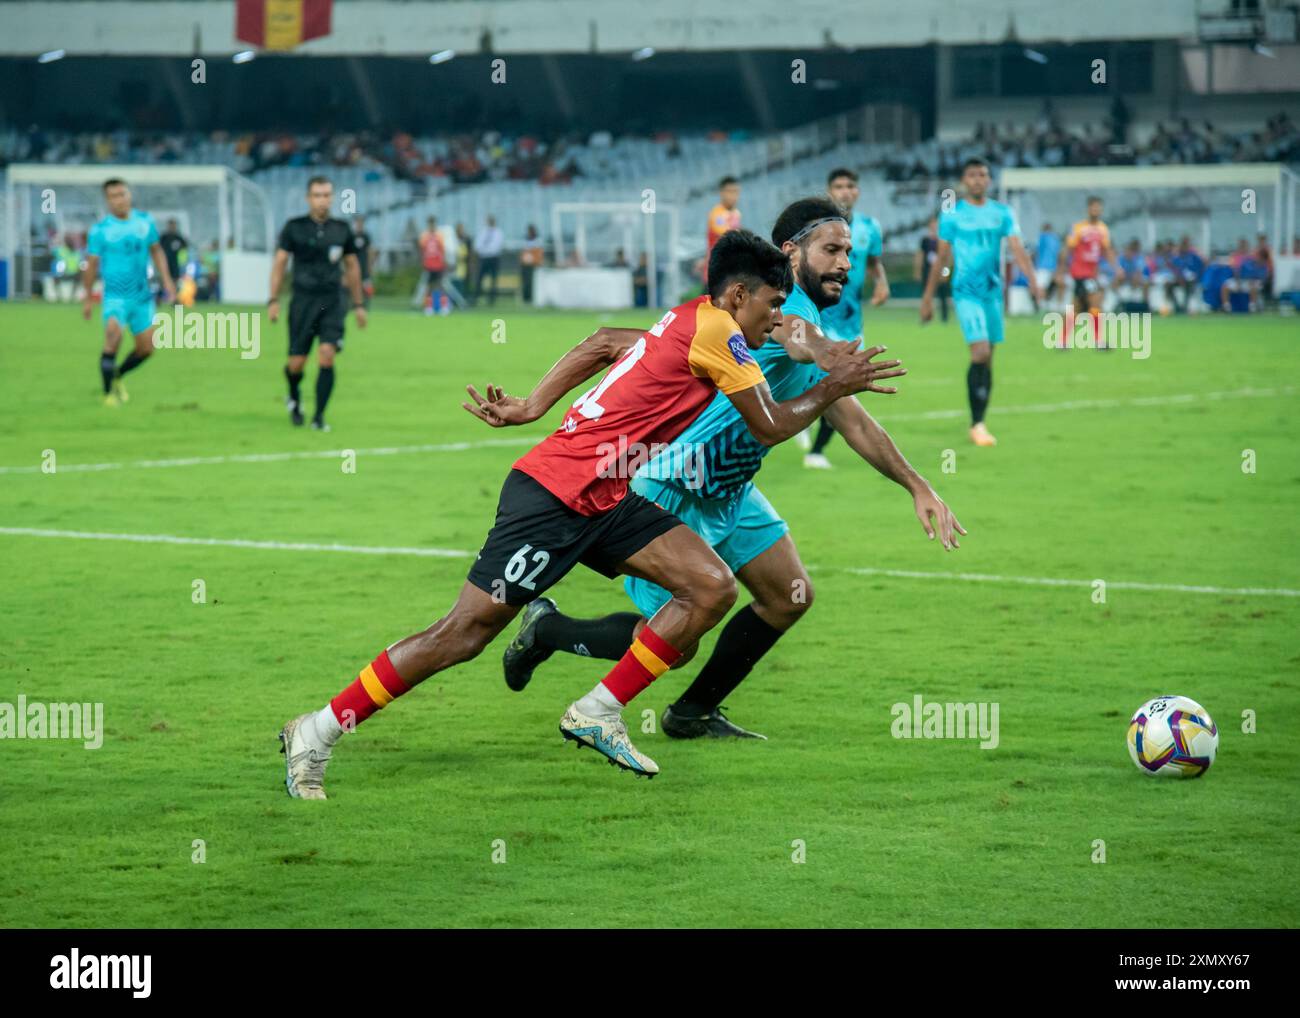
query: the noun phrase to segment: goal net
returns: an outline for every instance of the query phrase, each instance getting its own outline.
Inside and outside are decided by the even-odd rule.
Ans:
[[[644,280],[645,304],[653,309],[676,303],[682,286],[679,218],[677,209],[671,206],[622,202],[557,202],[551,206],[551,234],[555,255],[555,268],[546,272],[551,275],[556,305],[613,307],[632,305],[622,294],[624,289],[615,278],[607,285],[589,270],[604,270]],[[566,276],[589,288],[585,295],[575,292],[570,296]],[[546,287],[537,293],[537,303],[547,303]]]
[[[239,303],[264,301],[275,238],[271,207],[265,192],[255,183],[223,166],[86,165],[12,164],[5,174],[4,203],[0,211],[0,242],[8,271],[10,297],[73,300],[79,295],[78,276],[90,227],[107,213],[102,187],[106,179],[121,178],[131,189],[133,207],[152,214],[161,233],[172,218],[188,242],[186,261],[219,265],[221,301]]]
[[[1067,233],[1074,222],[1086,217],[1086,200],[1092,195],[1104,200],[1103,217],[1118,255],[1134,240],[1143,255],[1152,256],[1164,245],[1176,246],[1186,237],[1207,264],[1228,260],[1244,239],[1252,252],[1263,237],[1273,250],[1276,292],[1300,286],[1300,259],[1292,255],[1292,239],[1296,234],[1297,176],[1281,164],[1220,164],[1129,167],[1004,168],[999,183],[1001,198],[1016,210],[1027,251],[1033,261],[1038,237],[1045,225],[1059,237]],[[1133,285],[1107,289],[1107,310],[1137,294]],[[1148,295],[1154,308],[1166,299],[1160,287],[1152,286]]]

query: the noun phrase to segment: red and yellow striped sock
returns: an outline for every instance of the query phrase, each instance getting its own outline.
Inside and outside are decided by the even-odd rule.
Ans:
[[[385,650],[370,664],[365,667],[357,678],[329,702],[338,723],[346,730],[350,730],[398,697],[410,690],[398,675]]]
[[[620,703],[625,705],[671,667],[682,654],[647,627],[643,628],[628,650],[601,682]]]

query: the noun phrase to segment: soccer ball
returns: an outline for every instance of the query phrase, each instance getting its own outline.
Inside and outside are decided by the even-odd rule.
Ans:
[[[1217,729],[1210,715],[1195,701],[1183,696],[1160,696],[1142,705],[1132,717],[1127,734],[1128,749],[1135,765],[1146,774],[1178,778],[1195,778],[1205,773],[1214,762],[1218,745]]]

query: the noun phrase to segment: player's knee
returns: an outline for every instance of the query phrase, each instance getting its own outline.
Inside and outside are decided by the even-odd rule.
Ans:
[[[733,607],[738,595],[736,579],[730,570],[723,566],[719,568],[709,568],[701,570],[694,576],[690,585],[691,598],[700,610],[710,616],[720,619]]]

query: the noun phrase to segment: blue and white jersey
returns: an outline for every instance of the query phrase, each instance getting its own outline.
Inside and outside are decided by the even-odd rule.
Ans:
[[[770,449],[756,439],[727,396],[719,392],[713,400],[665,451],[642,466],[637,475],[670,483],[700,498],[728,501],[740,493],[760,469],[762,460]],[[770,339],[753,354],[776,401],[783,402],[802,394],[826,376],[815,364],[795,362],[778,342]],[[783,316],[795,316],[821,328],[821,314],[804,291],[796,284],[782,307]]]
[[[883,250],[882,233],[878,220],[854,211],[850,224],[851,238],[850,269],[840,302],[822,311],[822,329],[829,339],[854,340],[862,333],[862,296],[869,256],[880,257]]]
[[[103,280],[103,295],[105,299],[146,300],[151,296],[148,281],[151,246],[159,242],[159,234],[152,216],[143,211],[133,210],[124,220],[111,215],[106,216],[93,226],[88,236],[88,254],[99,257],[100,263],[99,270]]]
[[[953,246],[953,268],[952,291],[954,298],[984,298],[1001,291],[1000,263],[1002,238],[1021,235],[1014,211],[1005,204],[989,199],[981,205],[973,205],[963,200],[958,201],[953,211],[940,214],[938,226],[938,237]]]

